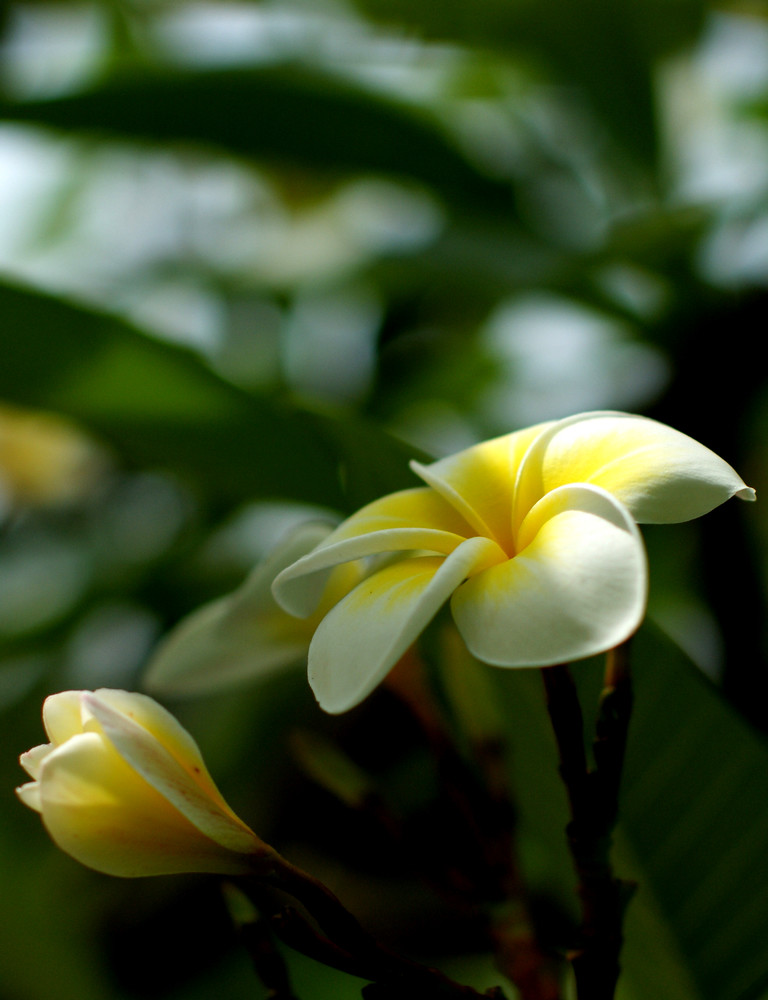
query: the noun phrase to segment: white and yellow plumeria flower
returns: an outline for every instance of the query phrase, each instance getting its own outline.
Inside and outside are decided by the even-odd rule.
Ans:
[[[50,743],[36,747],[21,756],[20,762],[33,780],[16,789],[20,801],[41,814],[42,820],[55,843],[78,861],[101,872],[121,876],[140,876],[187,872],[249,874],[269,864],[274,852],[230,809],[211,779],[194,740],[173,716],[148,696],[103,688],[95,692],[71,690],[50,696],[44,703],[43,720]]]
[[[314,633],[309,653],[309,680],[322,708],[332,713],[345,711],[366,697],[394,665],[449,597],[456,624],[469,650],[482,661],[504,667],[545,666],[593,655],[616,646],[636,630],[645,612],[647,587],[646,557],[637,522],[659,523],[683,521],[702,515],[732,496],[754,500],[754,493],[725,461],[691,438],[651,419],[615,412],[592,412],[542,424],[486,442],[429,465],[411,464],[426,485],[388,495],[353,514],[312,551],[281,572],[272,586],[277,602],[297,618],[316,614],[330,572],[340,564],[386,553],[395,554],[327,612]]]
[[[286,613],[275,601],[271,591],[271,583],[278,573],[327,538],[332,529],[328,524],[311,523],[300,526],[286,535],[236,590],[197,609],[176,625],[162,641],[150,660],[143,679],[144,686],[151,692],[168,695],[197,695],[264,677],[304,660],[314,631],[325,613],[362,580],[363,570],[361,562],[341,565],[331,574],[318,607],[312,616],[300,621]]]

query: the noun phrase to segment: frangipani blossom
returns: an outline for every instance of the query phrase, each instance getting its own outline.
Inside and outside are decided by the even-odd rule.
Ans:
[[[325,524],[310,523],[299,527],[283,538],[266,558],[256,566],[241,586],[231,593],[202,606],[183,619],[164,639],[151,658],[143,679],[148,691],[166,694],[196,695],[265,676],[304,660],[314,631],[324,614],[360,581],[362,574],[360,563],[340,565],[330,576],[320,605],[310,618],[299,621],[285,612],[275,601],[271,591],[271,582],[280,571],[311,550],[329,535],[331,527]]]
[[[246,874],[269,864],[274,852],[230,809],[211,779],[194,740],[173,716],[148,696],[103,688],[95,692],[70,690],[48,697],[43,706],[43,720],[50,743],[36,747],[21,756],[20,762],[33,780],[16,789],[20,801],[41,814],[42,820],[55,843],[78,861],[101,872],[121,876],[140,876],[187,872]]]
[[[425,485],[380,498],[350,517],[309,553],[278,574],[272,588],[279,604],[298,618],[314,614],[334,566],[387,553],[391,555],[327,613],[316,630],[309,651],[309,680],[322,708],[340,713],[360,702],[376,687],[449,597],[454,620],[469,650],[480,660],[503,667],[547,666],[607,651],[635,632],[645,612],[647,589],[646,553],[636,522],[678,522],[700,516],[734,495],[754,500],[754,493],[727,463],[695,440],[651,419],[615,412],[594,412],[549,422],[479,444],[458,454],[427,465],[411,464]]]

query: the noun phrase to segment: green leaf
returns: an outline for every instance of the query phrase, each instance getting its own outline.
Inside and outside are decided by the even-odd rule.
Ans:
[[[25,406],[51,409],[75,417],[117,450],[123,460],[135,466],[165,469],[175,473],[212,504],[226,508],[254,498],[286,498],[350,511],[382,494],[413,483],[407,462],[415,452],[355,417],[313,412],[248,394],[215,375],[193,352],[153,339],[112,316],[27,289],[0,283],[0,396]]]
[[[622,973],[617,990],[617,1000],[647,1000],[650,996],[656,1000],[700,1000],[701,994],[697,988],[685,957],[682,953],[673,928],[669,924],[647,879],[623,832],[619,830],[615,839],[613,858],[615,870],[621,878],[636,881],[637,889],[627,908],[624,927],[625,941],[621,956]]]
[[[616,876],[636,880],[640,888],[628,907],[620,1000],[745,1000],[762,996],[768,977],[768,853],[768,747],[666,637],[646,623],[632,646],[635,697],[613,861]],[[526,872],[534,891],[547,891],[566,904],[574,883],[565,844],[566,803],[557,776],[557,760],[537,671],[494,671],[490,672],[508,723],[513,783],[519,813],[520,835]],[[589,734],[602,676],[602,662],[596,660],[572,665],[579,686]]]
[[[210,146],[270,164],[333,172],[374,172],[406,178],[426,184],[450,199],[487,205],[495,211],[509,211],[512,202],[510,186],[487,177],[466,158],[434,116],[411,105],[385,97],[331,75],[296,65],[198,72],[146,69],[133,75],[114,76],[89,91],[50,100],[15,103],[0,101],[0,118],[35,123],[76,133],[108,135],[125,139]]]
[[[687,965],[703,1000],[734,1000],[751,995],[768,976],[768,854],[768,746],[670,642],[646,626],[632,651],[637,694],[631,727],[621,809],[622,828],[640,867],[640,878],[647,883]]]
[[[619,3],[609,0],[552,0],[544,7],[535,0],[484,0],[475,4],[447,3],[436,0],[357,0],[364,12],[387,24],[404,24],[429,36],[509,53],[537,63],[562,84],[580,87],[617,140],[647,165],[656,161],[656,118],[654,92],[655,60],[695,40],[710,6],[701,0],[623,0]]]

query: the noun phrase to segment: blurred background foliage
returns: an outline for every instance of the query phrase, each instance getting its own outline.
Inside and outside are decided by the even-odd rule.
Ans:
[[[44,694],[70,687],[141,687],[142,668],[159,637],[185,613],[237,585],[284,530],[309,516],[337,517],[384,492],[410,484],[408,457],[441,454],[532,422],[592,408],[624,408],[661,418],[719,451],[759,493],[765,489],[768,385],[761,353],[768,302],[768,9],[760,0],[717,4],[699,0],[407,0],[224,2],[0,2],[0,772],[2,776],[0,989],[4,1000],[259,997],[259,985],[236,945],[217,886],[196,877],[123,882],[85,871],[51,847],[40,825],[13,801],[18,753],[42,739],[38,708]],[[632,731],[617,863],[642,884],[630,913],[622,998],[634,1000],[764,1000],[768,995],[768,765],[765,684],[766,518],[733,502],[695,524],[646,531],[652,570],[651,611],[635,651],[639,704]],[[199,741],[225,793],[250,824],[330,882],[369,924],[395,944],[483,987],[498,981],[464,912],[437,902],[406,852],[394,850],[373,820],[333,797],[344,780],[293,731],[321,733],[369,770],[377,787],[424,836],[446,833],[429,811],[432,777],[418,735],[384,692],[342,720],[319,718],[299,668],[250,687],[171,705]],[[536,675],[483,669],[451,702],[459,718],[486,683],[501,713],[518,813],[520,850],[542,939],[555,950],[572,923],[571,876],[561,836],[565,813]],[[311,998],[359,996],[360,984],[293,957],[296,993]],[[578,673],[588,705],[594,701],[600,666],[586,663]]]

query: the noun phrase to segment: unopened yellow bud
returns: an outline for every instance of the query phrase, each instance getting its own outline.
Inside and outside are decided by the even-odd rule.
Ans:
[[[43,705],[43,720],[50,743],[36,747],[21,756],[20,762],[33,780],[16,789],[20,800],[40,814],[55,844],[82,863],[104,873],[127,877],[186,872],[241,874],[267,870],[274,853],[228,806],[208,773],[196,743],[175,718],[150,697],[118,690],[103,689],[96,691],[68,691],[50,696]]]

